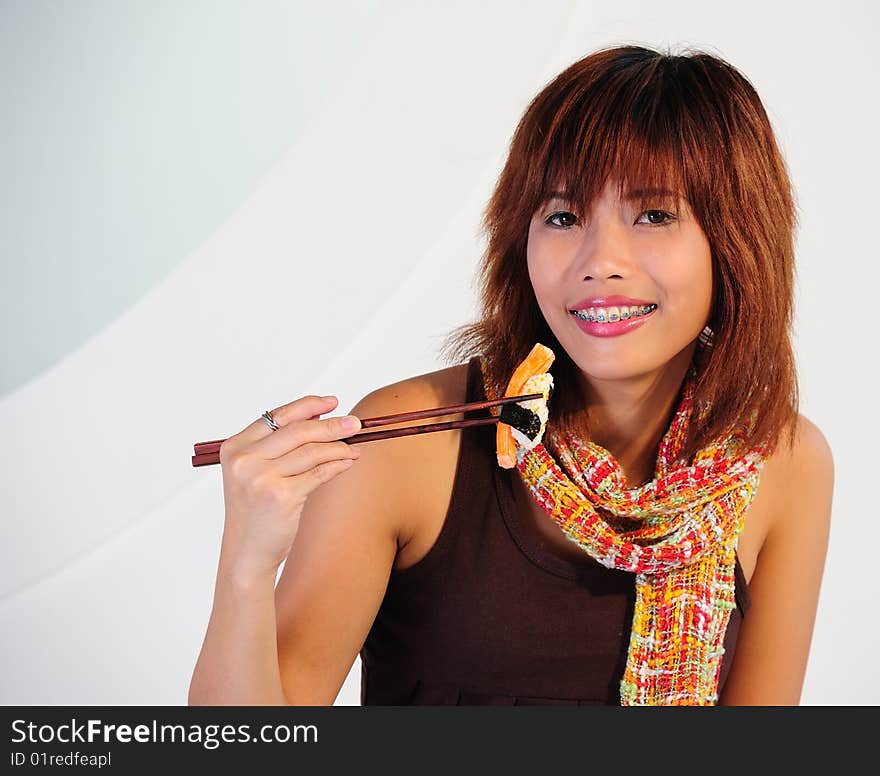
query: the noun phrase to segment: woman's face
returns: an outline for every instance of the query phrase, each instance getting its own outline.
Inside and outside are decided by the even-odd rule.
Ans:
[[[553,199],[535,213],[530,224],[527,249],[528,271],[539,306],[552,332],[586,377],[598,380],[621,380],[662,371],[675,358],[686,370],[699,336],[709,318],[712,295],[711,249],[706,237],[684,200],[678,205],[670,197],[658,196],[640,213],[635,202],[617,201],[616,181],[610,180],[589,214],[575,213],[563,199]],[[637,302],[657,306],[645,315],[632,316],[631,305],[605,299],[615,294],[641,308]],[[585,318],[592,306],[594,317],[605,316],[605,321],[581,321],[573,312],[577,308]]]

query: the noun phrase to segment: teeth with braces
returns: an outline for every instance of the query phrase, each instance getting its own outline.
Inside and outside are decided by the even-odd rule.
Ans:
[[[611,306],[607,308],[595,308],[591,307],[586,310],[578,310],[572,311],[573,315],[585,321],[607,323],[623,320],[648,314],[658,307],[654,303],[647,305],[623,307]]]

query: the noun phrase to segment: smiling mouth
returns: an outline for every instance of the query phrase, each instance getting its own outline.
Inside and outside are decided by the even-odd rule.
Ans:
[[[593,307],[583,310],[572,310],[571,314],[584,321],[599,323],[612,323],[648,315],[659,306],[654,303],[646,305],[635,305],[627,307],[612,306],[606,307]]]

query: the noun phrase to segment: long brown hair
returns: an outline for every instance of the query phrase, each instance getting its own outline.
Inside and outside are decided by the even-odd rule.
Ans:
[[[698,377],[694,400],[703,422],[692,424],[683,452],[689,462],[694,453],[755,412],[756,420],[743,443],[773,451],[786,427],[793,443],[798,412],[797,376],[790,334],[793,313],[795,201],[787,170],[764,107],[753,85],[729,63],[704,51],[691,50],[680,56],[631,45],[601,49],[572,64],[555,78],[530,102],[511,140],[508,157],[483,216],[482,230],[489,240],[478,271],[481,319],[453,330],[439,349],[448,364],[481,354],[487,393],[501,396],[513,371],[538,341],[556,353],[549,424],[589,434],[577,366],[563,349],[540,312],[527,271],[526,250],[530,219],[555,191],[565,191],[568,200],[586,212],[611,175],[622,192],[641,187],[668,189],[686,198],[712,249],[713,296],[710,317],[693,354]]]

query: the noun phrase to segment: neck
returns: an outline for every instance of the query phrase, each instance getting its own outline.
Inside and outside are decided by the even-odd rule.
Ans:
[[[669,425],[677,405],[678,394],[692,359],[695,342],[657,371],[623,380],[599,380],[583,376],[591,440],[611,453],[620,465],[629,489],[638,487],[653,479],[659,444]]]

